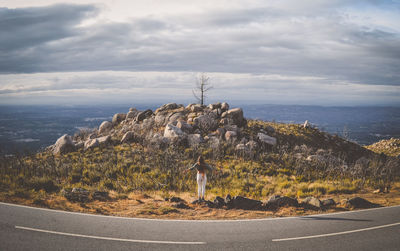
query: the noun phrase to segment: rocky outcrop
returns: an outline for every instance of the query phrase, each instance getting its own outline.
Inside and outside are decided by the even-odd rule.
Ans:
[[[382,140],[366,147],[368,149],[375,152],[380,154],[381,153],[386,154],[386,155],[400,158],[400,138],[393,138],[386,140]]]
[[[107,132],[113,128],[111,127],[113,127],[111,122],[107,121],[104,121],[104,123],[103,121],[99,127],[99,133],[101,133],[102,134]]]
[[[248,151],[256,149],[259,144],[255,141],[249,140],[248,136],[242,134],[245,130],[247,122],[243,115],[243,110],[240,108],[229,109],[228,103],[217,103],[206,106],[195,104],[191,104],[186,107],[173,103],[168,103],[156,109],[154,113],[150,108],[144,111],[139,111],[134,108],[129,109],[129,113],[118,113],[113,116],[112,122],[106,121],[102,122],[98,129],[89,134],[82,134],[71,143],[72,138],[62,138],[57,145],[47,149],[57,152],[68,152],[83,148],[85,151],[100,146],[108,145],[111,141],[110,135],[120,143],[141,142],[163,148],[169,145],[177,145],[196,147],[202,144],[208,144],[213,148],[219,147],[224,140],[229,144],[235,144],[237,151]],[[158,134],[163,131],[162,135]],[[98,137],[103,136],[108,138]]]
[[[53,146],[52,149],[53,154],[64,154],[75,151],[75,145],[72,139],[72,137],[66,134],[59,138]]]

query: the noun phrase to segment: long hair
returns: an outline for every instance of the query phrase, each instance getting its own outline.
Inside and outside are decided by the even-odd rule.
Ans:
[[[205,163],[204,158],[200,155],[197,160],[197,163],[200,165],[204,165]]]

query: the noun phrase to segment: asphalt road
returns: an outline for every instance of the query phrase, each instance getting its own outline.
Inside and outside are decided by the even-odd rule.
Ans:
[[[353,250],[400,250],[400,206],[339,213],[299,217],[275,218],[256,220],[200,221],[170,220],[158,220],[101,216],[66,212],[0,203],[0,250]]]

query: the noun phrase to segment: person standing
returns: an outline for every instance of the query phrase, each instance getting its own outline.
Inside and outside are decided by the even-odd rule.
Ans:
[[[206,186],[207,178],[207,172],[212,172],[213,170],[214,169],[207,164],[206,164],[202,156],[200,155],[198,158],[196,163],[190,168],[185,170],[186,171],[192,170],[195,169],[197,170],[197,175],[198,193],[198,197],[199,201],[205,200],[204,199]]]

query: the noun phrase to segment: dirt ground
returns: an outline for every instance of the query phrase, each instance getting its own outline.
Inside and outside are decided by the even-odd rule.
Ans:
[[[340,202],[346,199],[358,196],[368,200],[381,206],[387,206],[400,205],[400,187],[395,187],[388,193],[375,193],[371,190],[366,190],[356,194],[348,194],[328,195],[320,197],[319,199],[333,198],[337,203],[336,207],[325,210],[315,210],[292,207],[286,207],[273,211],[242,210],[234,209],[221,209],[209,208],[204,205],[191,204],[192,201],[196,199],[195,194],[189,193],[172,193],[168,196],[176,196],[185,200],[190,208],[186,209],[175,208],[173,203],[164,200],[161,194],[152,192],[146,193],[131,193],[123,198],[114,193],[110,193],[110,200],[106,201],[94,201],[86,203],[77,203],[71,202],[59,195],[46,195],[40,199],[26,199],[8,196],[4,193],[0,193],[0,201],[11,203],[54,209],[77,212],[128,217],[171,219],[209,220],[216,219],[251,219],[256,218],[279,217],[296,216],[344,211],[352,210],[346,207]],[[206,199],[214,199],[216,196],[209,195]]]

